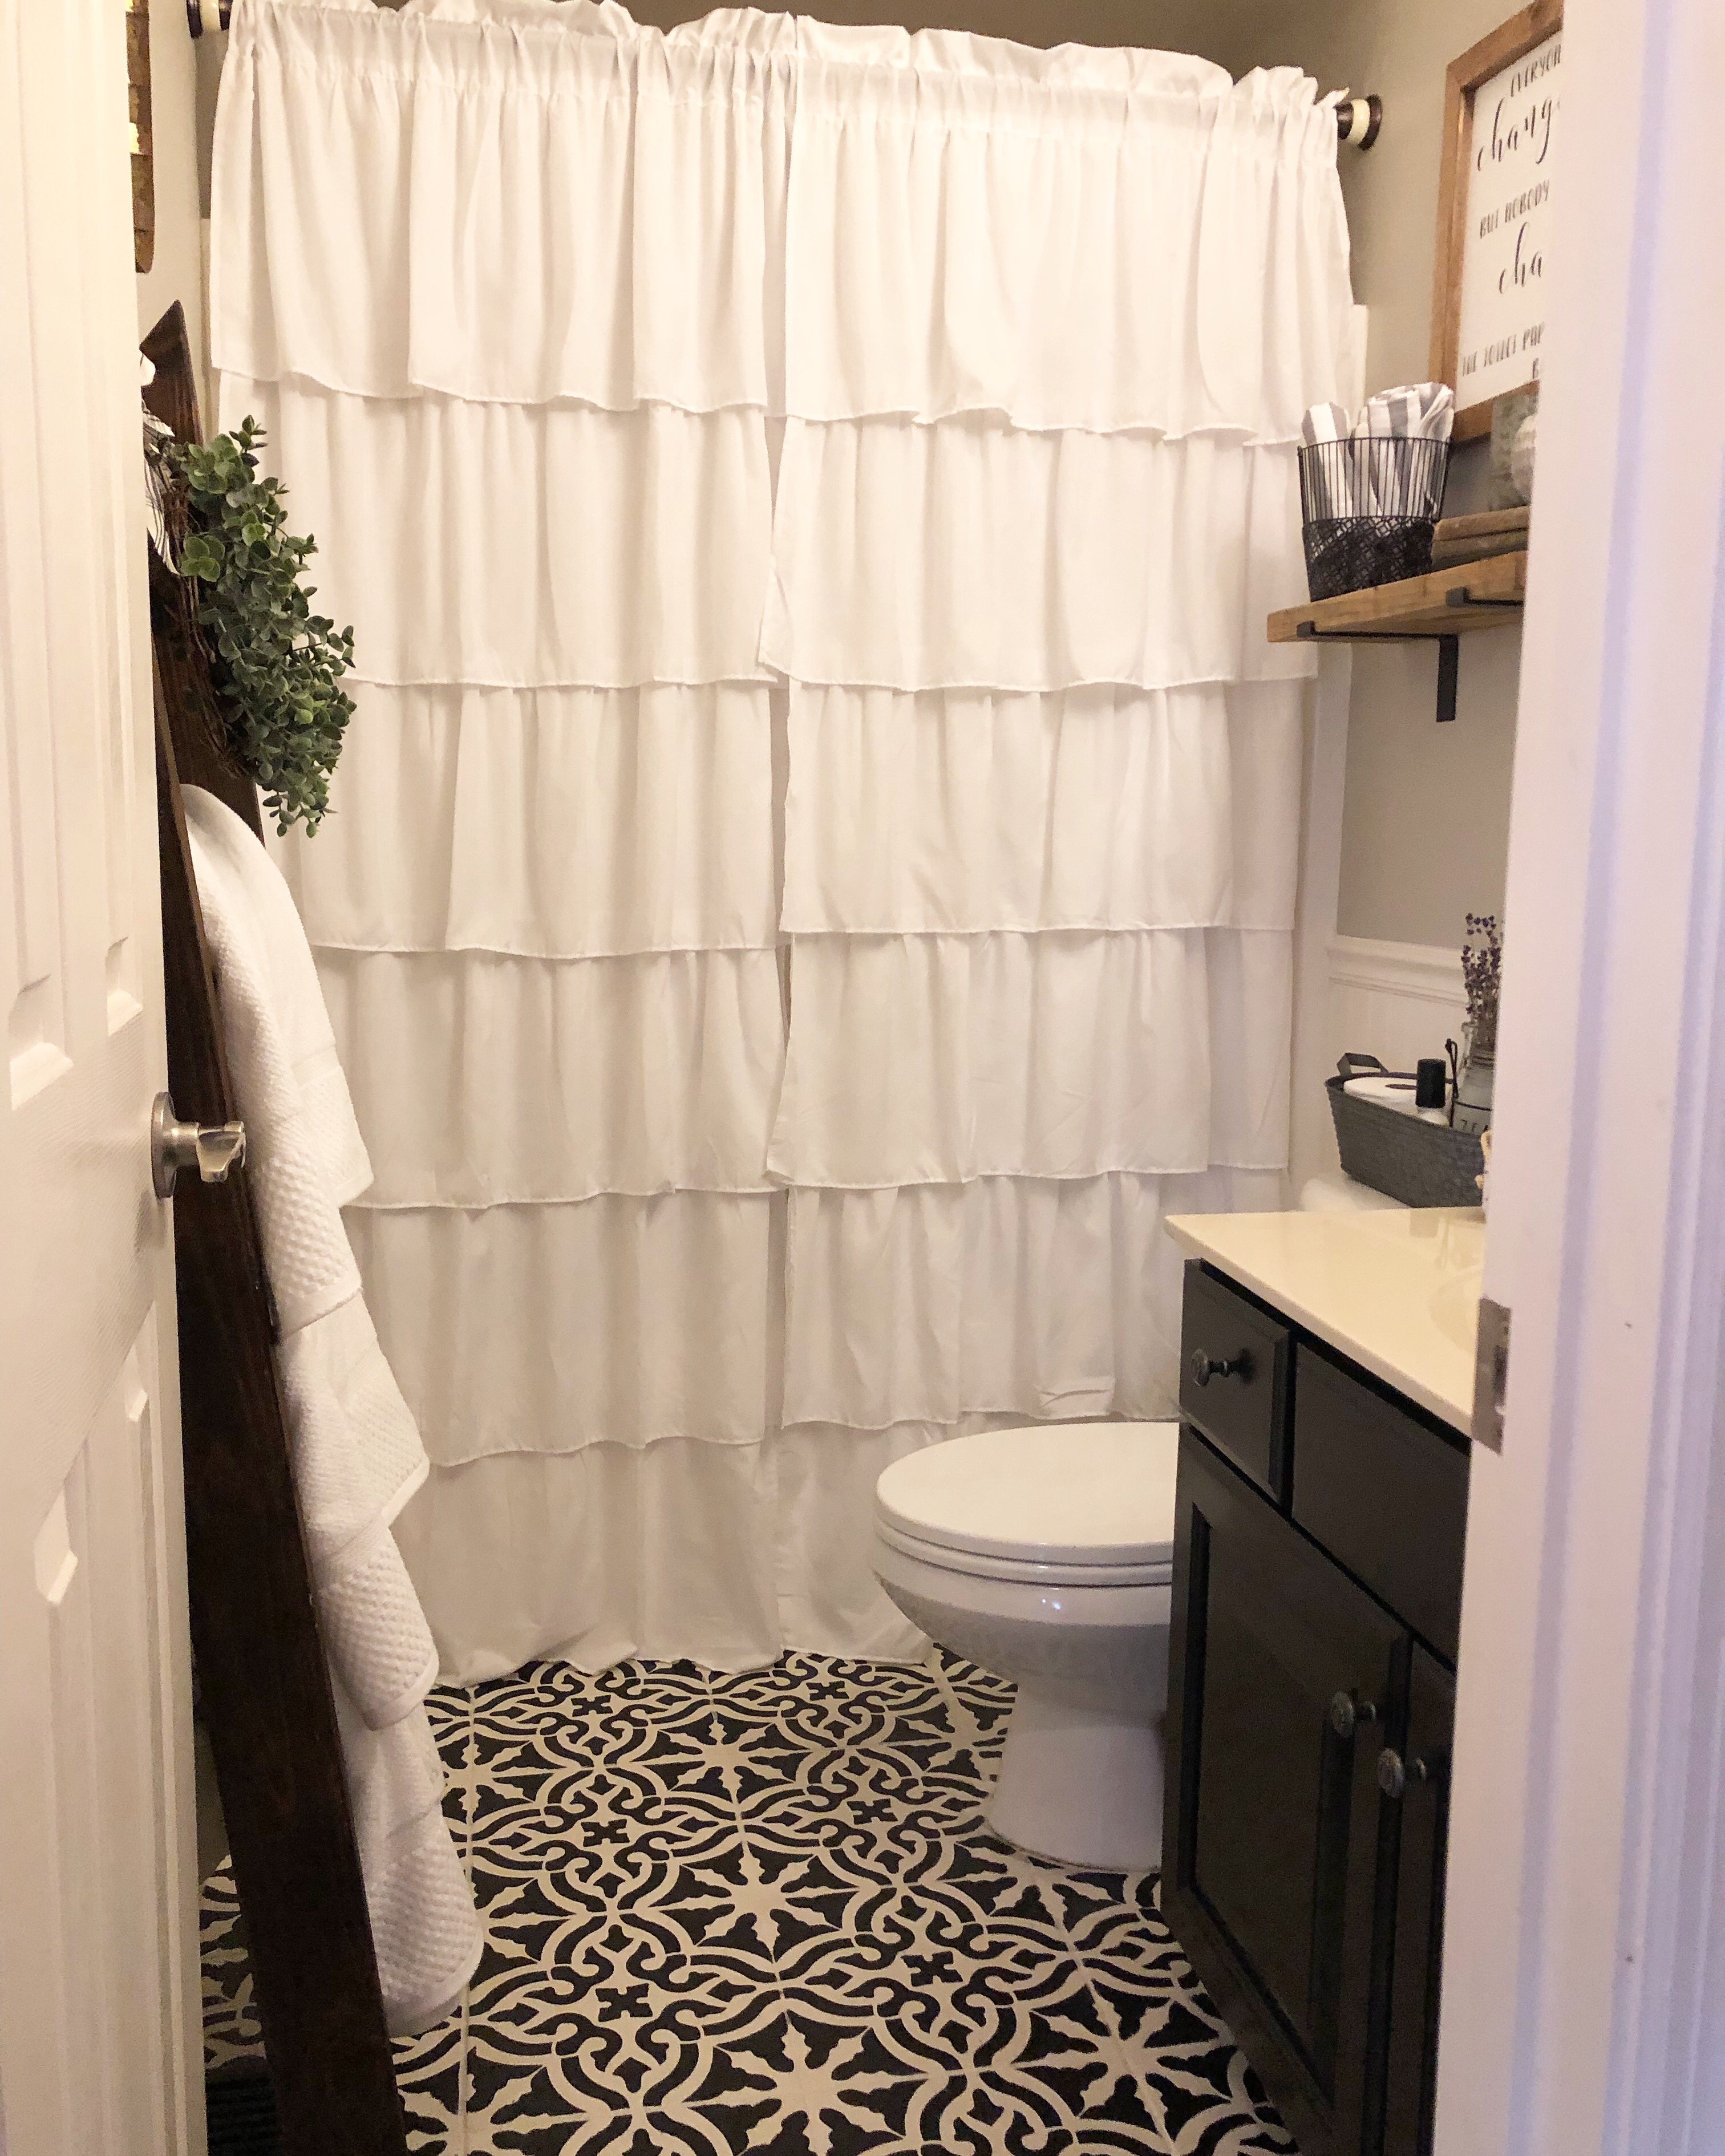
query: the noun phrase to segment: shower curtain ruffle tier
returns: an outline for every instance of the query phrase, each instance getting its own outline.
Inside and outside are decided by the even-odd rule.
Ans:
[[[473,1678],[552,1651],[592,1664],[641,1651],[736,1666],[795,1645],[861,1655],[914,1645],[868,1573],[873,1480],[904,1450],[993,1422],[1168,1410],[1180,1265],[1160,1226],[1169,1212],[1273,1202],[1283,1180],[1305,652],[1265,644],[1264,612],[1301,593],[1294,442],[1304,407],[1343,386],[1352,323],[1332,116],[1291,70],[1230,80],[1198,59],[827,26],[734,10],[664,37],[591,0],[413,0],[398,15],[310,0],[251,0],[238,18],[218,119],[212,324],[224,424],[253,411],[317,552],[321,606],[357,625],[357,707],[324,829],[281,849],[313,941],[378,1181],[349,1221],[379,1331],[437,1464],[398,1531],[450,1673]]]

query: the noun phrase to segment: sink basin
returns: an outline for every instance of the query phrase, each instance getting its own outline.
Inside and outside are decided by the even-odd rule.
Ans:
[[[1430,1309],[1433,1321],[1445,1337],[1471,1358],[1476,1349],[1483,1270],[1482,1263],[1447,1280],[1431,1295]]]

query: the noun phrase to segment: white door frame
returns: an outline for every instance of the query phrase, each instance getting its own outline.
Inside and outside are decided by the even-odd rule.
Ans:
[[[1725,1890],[1714,1852],[1725,1799],[1725,692],[1721,687],[1725,458],[1725,11],[1717,0],[1568,0],[1563,139],[1507,896],[1507,967],[1486,1291],[1513,1311],[1504,1455],[1475,1449],[1461,1637],[1437,2119],[1437,2156],[1681,2156],[1725,2141]]]

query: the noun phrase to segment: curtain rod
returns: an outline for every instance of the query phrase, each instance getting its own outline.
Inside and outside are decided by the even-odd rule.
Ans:
[[[1339,144],[1352,145],[1362,151],[1369,149],[1378,139],[1383,121],[1383,100],[1374,93],[1356,98],[1344,90],[1335,109]],[[201,38],[207,26],[203,0],[185,0],[190,35],[194,38]],[[215,0],[220,29],[226,31],[229,27],[232,0]]]

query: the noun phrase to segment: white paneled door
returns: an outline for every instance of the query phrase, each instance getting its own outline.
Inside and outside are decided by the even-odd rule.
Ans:
[[[151,1194],[147,1122],[164,1075],[155,794],[122,0],[0,0],[0,1009],[7,1026],[0,1108],[0,2156],[195,2156],[203,2143],[196,2044],[195,1871],[170,1219]]]

